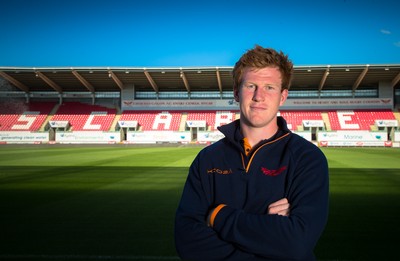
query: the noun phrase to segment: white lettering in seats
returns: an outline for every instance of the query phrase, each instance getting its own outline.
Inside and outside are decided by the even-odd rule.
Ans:
[[[107,112],[103,111],[93,111],[89,116],[83,128],[83,129],[94,130],[99,130],[101,129],[101,125],[99,124],[92,124],[92,122],[96,116],[97,117],[102,116],[102,117],[107,116]]]
[[[355,115],[354,111],[337,111],[337,115],[338,117],[339,123],[342,129],[360,129],[360,128],[359,124],[354,124],[346,123],[352,121],[352,115]]]
[[[164,130],[169,130],[170,128],[171,123],[172,119],[172,115],[164,112],[164,113],[157,114],[154,121],[152,128],[152,129],[157,130],[159,124],[164,124]]]
[[[37,118],[37,116],[41,113],[38,111],[26,111],[16,120],[21,123],[24,122],[26,123],[22,124],[16,124],[11,127],[11,129],[17,130],[18,129],[29,130]]]
[[[217,111],[215,118],[215,128],[229,123],[233,121],[233,113],[229,111]]]

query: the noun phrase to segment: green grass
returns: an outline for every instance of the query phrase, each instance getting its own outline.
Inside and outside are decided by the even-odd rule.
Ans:
[[[334,260],[398,260],[397,250],[400,231],[399,227],[400,209],[400,150],[392,148],[326,148],[324,151],[329,161],[330,171],[330,213],[328,225],[316,249],[319,258]]]
[[[173,237],[173,222],[175,212],[187,174],[188,167],[201,147],[110,146],[62,146],[56,145],[42,146],[1,145],[0,150],[0,260],[97,260],[101,259],[118,260],[163,260],[176,258]],[[330,165],[330,214],[328,224],[316,248],[318,260],[392,260],[397,258],[397,244],[400,233],[398,221],[400,212],[400,150],[389,148],[323,148]]]

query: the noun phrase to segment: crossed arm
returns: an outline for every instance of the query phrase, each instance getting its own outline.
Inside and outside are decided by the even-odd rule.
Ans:
[[[290,205],[287,199],[285,198],[283,198],[269,205],[268,210],[268,214],[275,214],[283,216],[289,216],[290,210]]]
[[[218,232],[214,231],[213,227],[210,223],[211,217],[215,218],[220,210],[227,205],[221,204],[210,211],[206,220],[209,231],[207,232],[202,229],[200,225],[201,221],[199,222],[199,226],[190,226],[190,229],[185,233],[177,238],[178,242],[182,240],[187,248],[185,252],[190,253],[195,253],[196,258],[192,259],[185,255],[182,256],[183,259],[185,256],[191,260],[204,260],[205,258],[209,260],[233,260],[264,260],[264,259],[242,249],[236,245],[228,242],[219,237],[215,237]],[[286,198],[282,198],[268,206],[267,215],[272,216],[281,216],[288,217],[290,213],[290,204]],[[204,240],[206,240],[210,245],[199,252],[198,243]],[[191,233],[197,234],[199,238],[193,237],[186,238],[187,234],[195,235]],[[202,230],[203,232],[198,234],[193,231],[199,231]]]
[[[178,254],[184,259],[197,260],[228,260],[232,261],[255,260],[265,260],[265,258],[272,258],[277,260],[290,259],[312,260],[312,251],[326,223],[328,206],[328,185],[327,172],[312,168],[313,166],[301,169],[302,174],[298,176],[298,181],[295,185],[291,185],[287,198],[283,198],[268,205],[265,214],[248,213],[232,206],[221,204],[210,210],[210,202],[213,202],[207,180],[203,180],[197,171],[198,166],[194,165],[186,183],[181,201],[177,210],[175,224],[175,240]]]
[[[276,214],[282,216],[289,216],[290,210],[290,205],[286,197],[281,199],[272,203],[268,206],[268,211],[267,213],[271,215]],[[213,226],[214,220],[217,214],[222,208],[226,206],[227,205],[221,204],[216,207],[212,209],[209,213],[207,217],[207,225],[211,227]]]

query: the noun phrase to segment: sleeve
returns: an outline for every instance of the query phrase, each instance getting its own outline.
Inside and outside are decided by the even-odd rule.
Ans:
[[[234,260],[258,260],[253,254],[247,253],[237,248],[232,244],[220,238],[216,231],[207,225],[207,216],[208,212],[211,207],[211,198],[210,189],[206,180],[202,180],[198,168],[200,159],[197,157],[190,167],[189,172],[183,191],[182,197],[176,212],[175,221],[175,244],[178,255],[184,260]]]
[[[322,153],[302,154],[300,158],[310,158],[304,164],[297,165],[293,179],[288,186],[287,197],[290,204],[290,216],[249,214],[241,210],[226,206],[220,209],[214,220],[214,229],[223,240],[237,245],[239,249],[256,255],[278,260],[314,260],[313,250],[326,225],[328,214],[329,181],[328,174],[328,165],[325,157]]]

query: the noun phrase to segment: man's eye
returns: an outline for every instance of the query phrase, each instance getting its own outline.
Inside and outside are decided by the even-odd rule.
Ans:
[[[249,84],[244,86],[249,89],[253,89],[257,87],[256,86],[252,84]]]
[[[265,90],[268,91],[277,92],[275,91],[279,90],[279,88],[275,86],[274,86],[269,85],[265,87]]]

